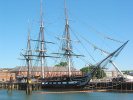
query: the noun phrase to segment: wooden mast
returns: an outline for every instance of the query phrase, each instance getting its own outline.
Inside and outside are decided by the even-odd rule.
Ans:
[[[43,8],[42,4],[42,0],[41,0],[40,9],[40,27],[39,40],[40,45],[39,52],[39,56],[41,60],[41,77],[44,78],[45,76],[44,75],[44,71],[45,59],[45,55],[46,51],[44,37],[44,28],[43,15],[43,10],[42,6]]]
[[[63,49],[65,49],[66,60],[67,59],[68,72],[69,78],[71,75],[71,50],[72,52],[71,43],[70,35],[69,28],[69,23],[67,9],[66,4],[66,0],[64,0],[64,4],[65,16],[65,22],[66,20],[65,29],[65,43],[67,43],[63,45],[67,46]]]

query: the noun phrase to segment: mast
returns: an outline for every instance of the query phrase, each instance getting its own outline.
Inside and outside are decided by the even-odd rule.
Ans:
[[[31,74],[30,76],[31,72],[32,62],[31,63],[32,58],[31,60],[32,54],[31,46],[30,39],[31,41],[30,36],[30,29],[28,29],[28,35],[27,48],[25,54],[23,54],[21,53],[24,58],[25,61],[26,59],[27,69],[27,78],[29,81]],[[23,60],[23,59],[22,58],[22,60]],[[27,80],[27,82],[28,82],[28,81]]]
[[[46,43],[50,43],[55,44],[53,42],[49,42],[45,40],[44,31],[44,27],[43,14],[43,4],[42,0],[41,0],[40,7],[40,26],[39,39],[38,40],[34,40],[34,41],[38,41],[39,45],[38,43],[38,50],[36,51],[40,54],[36,57],[40,57],[39,58],[41,65],[41,78],[45,79],[43,78],[45,78],[45,73],[44,75],[45,72],[44,67],[46,64],[46,57],[52,57],[54,56],[50,56],[46,55],[47,50],[46,49]]]
[[[67,10],[66,4],[66,0],[64,0],[64,5],[65,19],[65,31],[63,37],[64,42],[63,40],[63,46],[62,51],[63,49],[64,53],[63,55],[67,58],[66,59],[68,70],[68,74],[70,78],[71,74],[71,69],[72,63],[71,65],[73,55],[74,56],[79,57],[80,56],[84,56],[82,55],[78,55],[73,53],[72,48],[71,40],[72,42],[69,30],[69,22]]]
[[[25,55],[28,55],[26,61],[27,61],[28,71],[27,75],[28,79],[30,78],[31,68],[32,67],[31,56],[29,55],[32,55],[31,45],[30,38],[30,27],[28,30],[28,35],[27,48],[27,54]]]
[[[129,41],[130,40],[127,41],[123,44],[117,49],[113,52],[110,54],[96,65],[92,70],[91,72],[91,76],[93,76],[97,69],[97,68],[102,67],[103,67],[106,65],[102,66],[102,62],[103,64],[106,60],[107,61],[106,66],[108,63],[112,63],[114,65],[112,62],[112,59],[117,57],[124,48]]]
[[[66,4],[66,0],[64,0],[64,4],[65,16],[65,22],[66,20],[65,27],[65,35],[64,33],[65,41],[64,47],[65,46],[63,49],[65,50],[66,59],[67,59],[68,72],[69,78],[71,75],[71,53],[72,49],[71,46],[72,48],[71,43],[70,35],[69,28],[69,24],[67,11]]]
[[[30,28],[28,31],[28,39],[27,46],[26,55],[21,54],[25,57],[25,58],[27,65],[28,69],[27,74],[27,82],[26,86],[27,84],[26,90],[26,94],[31,94],[32,90],[32,87],[30,83],[31,74],[30,76],[31,72],[31,62],[32,58],[31,60],[32,54],[30,40]]]
[[[45,55],[46,51],[44,39],[44,26],[43,17],[43,13],[42,6],[43,8],[42,4],[42,0],[41,0],[40,9],[40,27],[39,40],[39,44],[40,42],[39,47],[40,45],[39,50],[39,55],[41,62],[41,77],[44,78],[44,71],[45,59]]]

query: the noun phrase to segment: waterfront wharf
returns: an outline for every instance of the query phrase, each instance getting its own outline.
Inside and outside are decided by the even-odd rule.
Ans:
[[[118,91],[116,90],[121,91],[128,91],[126,92],[131,91],[133,92],[133,82],[89,82],[84,89],[87,90],[105,90],[109,91],[107,90]],[[11,83],[7,82],[0,82],[0,89],[5,89],[20,90],[26,90],[27,84],[28,83],[22,83],[18,82],[20,83],[15,82]],[[42,89],[42,85],[39,81],[38,83],[32,83],[30,84],[32,88],[33,91],[41,90]]]
[[[17,82],[19,83],[15,82],[12,83],[8,82],[0,82],[0,89],[6,89],[10,90],[8,89],[13,90],[26,90],[27,84],[28,83],[23,83]],[[30,86],[31,84],[32,90],[37,90],[41,89],[41,83],[31,83]]]
[[[94,90],[103,90],[101,89],[106,90],[118,91],[116,90],[121,91],[133,91],[133,82],[89,82],[88,85],[86,85],[85,89]]]

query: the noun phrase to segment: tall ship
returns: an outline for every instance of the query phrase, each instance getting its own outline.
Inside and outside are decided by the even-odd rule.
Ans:
[[[26,61],[27,67],[27,79],[31,79],[33,75],[35,74],[31,75],[34,68],[32,64],[34,60],[38,61],[40,65],[41,72],[40,77],[36,80],[39,82],[41,82],[42,88],[61,88],[65,89],[80,88],[80,89],[85,87],[90,81],[96,72],[99,67],[103,67],[105,66],[111,61],[119,55],[122,50],[128,42],[128,41],[125,42],[119,47],[111,53],[108,53],[106,57],[94,65],[91,71],[81,76],[73,76],[72,71],[73,66],[72,64],[72,60],[74,57],[81,58],[79,57],[84,57],[85,55],[76,54],[73,49],[72,47],[72,43],[73,39],[71,37],[70,29],[69,25],[68,10],[67,12],[66,0],[64,0],[64,4],[65,20],[65,26],[64,24],[65,29],[64,34],[63,34],[61,39],[62,47],[61,46],[62,52],[55,53],[57,52],[52,53],[52,56],[47,54],[46,44],[49,43],[55,44],[53,42],[49,42],[45,40],[44,35],[45,37],[45,31],[43,19],[42,0],[41,2],[40,21],[40,28],[39,32],[38,39],[31,39],[30,34],[30,32],[29,31],[27,46],[26,53],[22,55]],[[65,59],[64,61],[65,63],[65,67],[67,70],[67,75],[63,76],[56,76],[52,78],[50,77],[45,76],[45,69],[47,68],[44,68],[46,62],[46,58],[48,57],[53,58],[60,59],[61,57]],[[36,50],[32,50],[31,45],[31,41],[35,42],[37,43],[37,47]]]

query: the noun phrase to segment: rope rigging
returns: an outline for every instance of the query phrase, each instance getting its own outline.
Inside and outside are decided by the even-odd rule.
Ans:
[[[76,16],[72,13],[70,12],[72,11],[69,11],[70,15],[74,16],[74,19],[78,19],[76,20],[80,21],[80,25],[82,23],[87,29],[91,30],[95,33],[99,35],[103,38],[117,43],[122,43],[120,44],[124,43],[124,42],[111,37],[106,34],[101,32],[92,26],[91,25],[87,25],[89,24],[87,23],[82,20],[82,21]]]
[[[80,40],[73,30],[72,30],[70,26],[70,30],[72,31],[72,34],[73,32],[75,36],[79,42],[79,44],[80,42],[82,46],[86,51],[94,62],[96,62],[96,61],[92,55],[90,54],[88,50],[85,46]]]
[[[102,53],[109,54],[110,54],[110,53],[100,48],[89,41],[81,35],[79,33],[75,32],[70,28],[72,32],[73,32],[76,37],[80,42],[85,49],[89,55],[90,56],[91,56],[91,57],[95,63],[97,61],[95,60],[88,51],[88,50],[79,39],[77,35],[75,34],[77,34],[85,41],[91,45],[94,49],[94,50],[98,50],[102,52]]]
[[[98,34],[105,39],[113,41],[119,43],[125,43],[123,42],[118,40],[108,36],[101,32],[95,29],[94,27],[90,26],[91,30],[92,30],[96,33]]]

